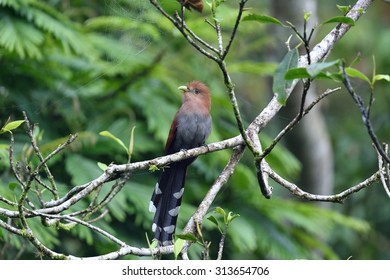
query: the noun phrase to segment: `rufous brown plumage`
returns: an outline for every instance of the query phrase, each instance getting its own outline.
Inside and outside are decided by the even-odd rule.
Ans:
[[[203,0],[177,0],[188,9],[191,10],[191,8],[192,8],[201,13],[202,13],[203,9]]]

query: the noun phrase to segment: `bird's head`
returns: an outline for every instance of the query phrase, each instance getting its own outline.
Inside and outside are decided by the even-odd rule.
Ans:
[[[189,101],[197,103],[201,103],[208,108],[210,108],[211,103],[210,98],[210,92],[208,87],[203,83],[199,81],[191,81],[193,82],[189,82],[186,86],[179,86],[181,87],[177,88],[183,92],[183,103],[185,102],[189,102]]]

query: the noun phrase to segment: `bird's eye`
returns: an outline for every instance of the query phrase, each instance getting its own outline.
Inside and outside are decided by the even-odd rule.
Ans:
[[[196,94],[199,94],[200,92],[200,90],[196,88],[192,91]]]

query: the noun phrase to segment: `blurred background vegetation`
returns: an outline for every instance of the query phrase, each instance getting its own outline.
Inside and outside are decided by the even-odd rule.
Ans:
[[[136,126],[132,162],[154,158],[161,155],[172,118],[182,101],[177,87],[195,79],[205,81],[212,90],[213,130],[208,142],[219,141],[238,134],[230,103],[217,67],[187,44],[178,32],[146,1],[132,0],[97,1],[93,0],[0,0],[0,121],[1,127],[9,117],[13,120],[21,119],[23,110],[39,129],[42,153],[49,153],[71,133],[78,133],[78,139],[69,149],[49,162],[52,173],[64,192],[73,186],[87,182],[101,174],[97,163],[126,163],[127,154],[111,140],[98,134],[106,129],[128,144],[131,127]],[[258,187],[251,155],[246,154],[232,177],[214,202],[212,209],[218,206],[241,215],[229,227],[224,259],[390,259],[389,199],[379,183],[352,196],[342,205],[310,203],[297,199],[273,182],[274,194],[271,200],[263,199]],[[252,22],[242,22],[228,60],[228,66],[234,80],[239,101],[247,125],[270,100],[273,72],[286,51],[285,42],[292,31]],[[320,112],[333,157],[326,178],[318,178],[318,182],[331,178],[328,190],[320,190],[326,194],[338,192],[363,180],[377,170],[377,160],[358,111],[345,89],[324,101]],[[134,246],[147,247],[145,232],[151,237],[151,215],[147,209],[158,174],[139,170],[132,175],[130,180],[108,207],[109,213],[95,224]],[[389,74],[390,62],[390,4],[377,0],[368,11],[334,49],[329,59],[343,58],[350,64],[360,53],[361,59],[356,67],[369,76],[372,72],[372,55],[376,58],[377,73]],[[117,248],[107,240],[80,225],[69,231],[43,227],[37,218],[30,225],[42,242],[57,251],[78,256],[91,256],[107,253]],[[227,150],[198,158],[187,174],[186,190],[179,220],[179,229],[183,227],[229,158],[231,151]],[[313,11],[290,1],[248,1],[252,11],[290,21],[301,29],[304,9],[312,13],[312,25],[340,14],[335,5],[353,5],[354,1],[305,1],[312,4]],[[305,185],[305,178],[313,166],[305,166],[298,148],[306,145],[286,139],[268,158],[273,168],[288,179],[302,184],[302,189],[313,190],[314,185]],[[376,101],[372,113],[372,121],[380,139],[387,142],[390,134],[389,87],[387,83],[378,83],[375,92]],[[0,259],[29,259],[38,257],[35,249],[25,241],[0,228]],[[0,135],[0,195],[10,199],[18,196],[20,190],[10,187],[15,180],[9,168],[7,135]],[[210,14],[206,4],[205,14],[187,13],[189,25],[197,34],[216,44],[214,31],[203,20]],[[218,9],[226,41],[237,13],[238,1],[229,0]],[[23,127],[15,131],[16,160],[28,162],[32,159],[28,151],[28,139]],[[292,117],[283,109],[260,137],[266,144]],[[216,257],[220,235],[214,224],[204,220],[204,237],[212,241],[210,257]],[[315,92],[322,93],[326,88],[342,86],[329,80],[315,83]],[[334,26],[328,25],[317,28],[312,47]],[[354,80],[357,91],[364,98],[368,98],[368,88],[362,81]],[[178,6],[174,0],[160,1],[168,11],[173,12]],[[286,106],[296,112],[299,108],[290,100]],[[192,246],[192,258],[198,258],[199,248]],[[287,17],[285,11],[296,11]]]

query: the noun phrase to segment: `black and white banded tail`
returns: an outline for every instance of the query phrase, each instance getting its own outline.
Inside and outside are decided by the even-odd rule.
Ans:
[[[185,177],[188,164],[181,162],[172,163],[168,168],[165,168],[156,184],[149,206],[149,211],[155,213],[152,228],[154,235],[154,239],[158,241],[160,245],[164,246],[172,244],[173,235],[175,231],[178,216],[184,189]]]

